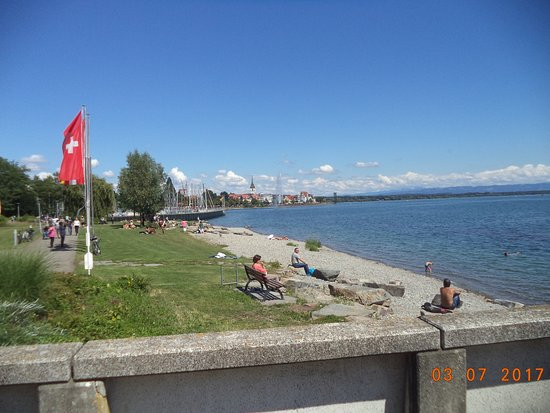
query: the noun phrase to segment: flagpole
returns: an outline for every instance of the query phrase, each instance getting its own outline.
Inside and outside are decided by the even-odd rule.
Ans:
[[[85,180],[85,194],[86,216],[86,245],[88,261],[86,267],[88,271],[88,275],[90,275],[93,264],[93,258],[91,257],[90,248],[91,243],[90,236],[91,203],[90,194],[91,190],[90,185],[90,163],[89,140],[89,116],[87,113],[86,106],[83,105],[82,109],[83,113],[83,123],[85,123],[85,132],[84,137],[85,145],[85,158],[84,162]]]

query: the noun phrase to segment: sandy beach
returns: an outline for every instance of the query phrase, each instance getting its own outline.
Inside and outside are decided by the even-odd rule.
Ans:
[[[304,242],[293,240],[284,240],[268,239],[266,235],[259,234],[244,228],[228,228],[226,232],[219,227],[213,227],[212,231],[194,235],[208,242],[218,245],[223,246],[237,256],[249,258],[256,254],[260,254],[265,262],[278,261],[284,269],[290,262],[290,258],[294,247],[286,245],[290,242],[297,244],[301,251],[302,258],[315,268],[334,269],[341,270],[339,279],[354,279],[374,281],[380,283],[388,283],[395,280],[401,281],[405,288],[405,293],[403,297],[392,297],[391,306],[395,314],[390,317],[414,317],[420,315],[421,305],[425,302],[430,302],[442,285],[441,281],[432,277],[393,267],[374,261],[365,259],[323,247],[318,252],[306,251]],[[462,289],[461,298],[465,304],[457,312],[494,311],[506,311],[505,307],[487,301],[486,297],[480,294]],[[253,236],[241,235],[245,232]],[[460,284],[453,287],[460,288]]]

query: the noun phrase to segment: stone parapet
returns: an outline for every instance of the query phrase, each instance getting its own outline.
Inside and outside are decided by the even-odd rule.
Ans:
[[[541,338],[550,337],[550,306],[541,306],[539,307],[529,307],[489,313],[485,312],[461,313],[456,312],[451,315],[435,314],[421,316],[421,319],[441,330],[441,348],[445,349],[524,340],[533,340]]]
[[[64,382],[68,381],[71,377],[71,362],[74,355],[82,346],[82,343],[65,343],[61,344],[32,345],[20,346],[0,347],[0,385]]]
[[[292,327],[220,333],[198,334],[130,339],[93,341],[86,343],[74,358],[73,371],[75,381],[100,378],[184,372],[313,361],[396,353],[407,353],[440,349],[440,331],[417,319],[379,320],[362,323],[329,324],[301,327]]]

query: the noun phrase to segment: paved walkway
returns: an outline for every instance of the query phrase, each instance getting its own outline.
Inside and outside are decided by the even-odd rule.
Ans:
[[[40,252],[45,254],[47,258],[52,264],[52,269],[54,272],[73,273],[75,269],[76,259],[76,248],[77,238],[74,234],[71,236],[66,236],[65,241],[65,245],[62,249],[60,245],[60,239],[56,238],[53,248],[49,249],[50,242],[49,238],[45,240],[41,239],[40,234],[34,234],[39,239],[35,239],[30,243],[25,245],[23,250],[31,252]]]

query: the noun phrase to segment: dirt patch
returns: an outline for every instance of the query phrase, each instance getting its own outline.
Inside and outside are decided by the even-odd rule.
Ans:
[[[289,307],[293,312],[302,313],[308,313],[317,309],[318,305],[319,304],[302,304],[304,305],[298,304],[294,304]]]

